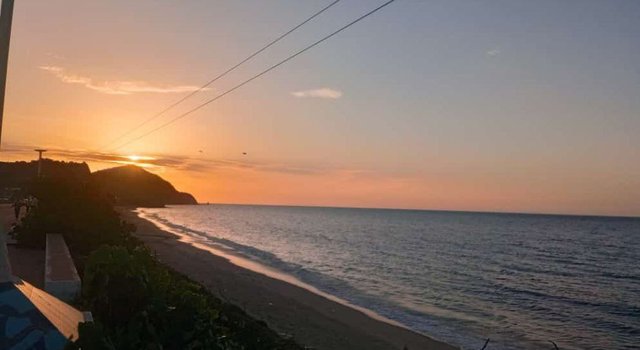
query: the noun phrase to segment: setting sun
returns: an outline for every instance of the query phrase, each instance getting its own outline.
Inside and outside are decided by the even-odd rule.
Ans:
[[[126,157],[133,162],[144,161],[152,160],[156,159],[152,157],[135,155],[131,155]]]

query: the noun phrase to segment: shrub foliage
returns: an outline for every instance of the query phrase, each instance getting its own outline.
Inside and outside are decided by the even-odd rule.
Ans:
[[[110,199],[95,185],[74,183],[62,180],[39,180],[30,186],[30,193],[38,199],[38,203],[14,230],[19,244],[34,247],[43,247],[46,233],[62,233],[83,275],[82,295],[77,302],[80,308],[88,308],[93,314],[95,322],[79,325],[80,339],[69,345],[69,349],[98,350],[133,349],[303,349],[292,340],[283,338],[268,328],[266,324],[250,317],[244,311],[213,296],[203,287],[159,262],[150,251],[131,235],[135,227],[121,220]]]
[[[29,193],[38,199],[38,203],[14,230],[19,244],[31,247],[44,248],[47,233],[62,233],[75,258],[85,256],[99,247],[106,244],[131,247],[137,244],[136,240],[130,235],[136,227],[121,220],[114,208],[111,199],[98,188],[88,183],[82,183],[61,179],[45,179],[34,181],[29,187]]]

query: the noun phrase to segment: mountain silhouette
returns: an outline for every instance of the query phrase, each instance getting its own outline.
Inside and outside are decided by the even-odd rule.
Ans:
[[[177,191],[173,185],[160,177],[134,165],[122,166],[103,170],[92,173],[86,163],[56,161],[48,159],[42,159],[42,177],[62,179],[80,184],[85,184],[91,182],[98,186],[105,192],[114,197],[116,205],[131,206],[158,207],[174,204],[197,204],[195,198],[190,194]],[[25,196],[25,190],[37,177],[38,161],[27,162],[20,161],[18,162],[0,162],[0,202],[10,202],[17,196]]]
[[[132,165],[117,167],[98,171],[91,174],[91,181],[98,185],[105,191],[113,195],[118,205],[153,207],[161,207],[165,205],[180,204],[197,204],[196,200],[191,194],[177,191],[173,185],[159,176],[151,173],[139,167]]]

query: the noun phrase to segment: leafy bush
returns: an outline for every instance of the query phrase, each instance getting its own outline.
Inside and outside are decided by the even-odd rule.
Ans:
[[[31,211],[14,230],[19,244],[35,247],[44,247],[46,233],[59,233],[63,235],[83,277],[80,305],[93,313],[95,322],[79,325],[80,339],[69,345],[69,349],[97,350],[160,349],[253,349],[302,349],[294,341],[280,337],[263,322],[253,319],[240,309],[217,299],[204,288],[160,263],[131,233],[135,227],[122,221],[113,207],[113,201],[94,185],[58,179],[42,179],[32,184],[28,191],[39,200],[38,206]]]
[[[115,346],[106,335],[104,328],[99,323],[89,322],[78,324],[79,339],[74,342],[69,342],[65,348],[65,350],[79,350],[83,349],[88,350],[116,350]]]
[[[301,349],[295,342],[283,339],[261,322],[251,318],[240,309],[224,303],[207,292],[203,287],[172,271],[160,263],[143,247],[129,249],[122,247],[106,246],[100,248],[90,255],[85,268],[83,287],[83,300],[105,328],[105,340],[96,344],[112,344],[119,349]],[[82,349],[92,349],[86,346]]]
[[[72,252],[76,257],[87,255],[102,245],[109,244],[131,247],[137,245],[136,240],[129,234],[135,230],[135,226],[123,222],[114,209],[110,198],[102,193],[100,189],[86,183],[79,183],[68,180],[58,179],[39,179],[29,186],[29,193],[38,199],[38,203],[14,230],[19,245],[32,247],[43,248],[45,244],[46,233],[59,233],[63,235]]]
[[[168,277],[166,272],[154,267],[153,258],[139,247],[130,253],[124,247],[108,247],[104,246],[91,254],[85,267],[82,292],[83,298],[97,318],[109,327],[125,324],[133,318],[133,316],[145,310],[154,297],[163,298],[167,288]]]

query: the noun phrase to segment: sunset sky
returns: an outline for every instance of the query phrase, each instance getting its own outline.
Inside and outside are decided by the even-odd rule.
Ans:
[[[187,94],[327,5],[331,0],[254,0],[250,1],[174,0],[19,0],[15,3],[1,160],[34,159],[33,147],[49,147],[51,159],[87,161],[94,171],[126,161],[141,162],[182,190],[193,193],[200,202],[345,206],[620,215],[640,216],[640,1],[502,0],[485,1],[429,0],[400,0],[283,66],[176,123],[117,151],[109,147],[114,139]],[[371,0],[343,0],[315,20],[187,102],[128,137],[133,138],[241,82],[384,2]]]

